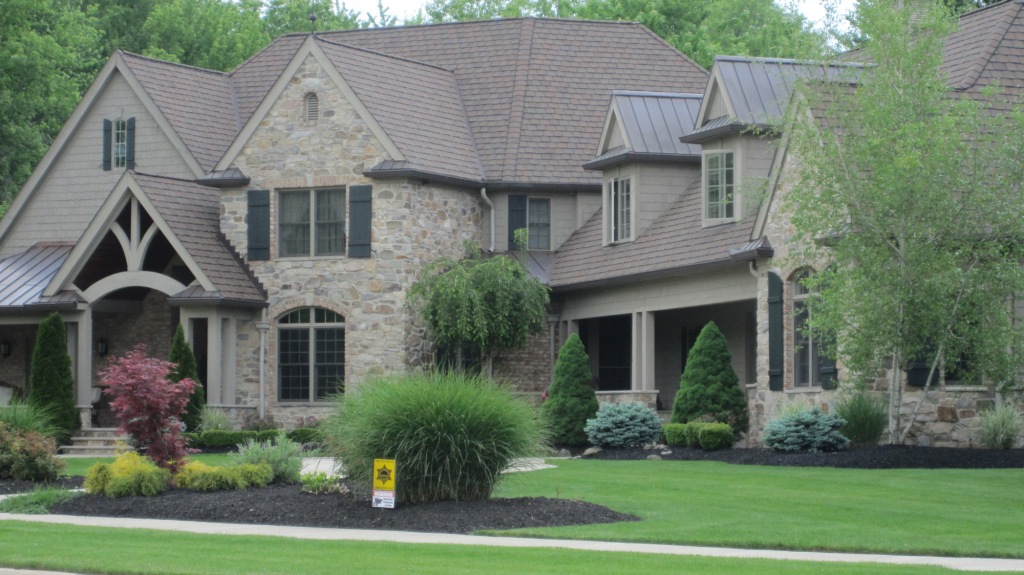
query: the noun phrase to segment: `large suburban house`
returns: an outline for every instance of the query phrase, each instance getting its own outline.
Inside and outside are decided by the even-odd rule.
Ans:
[[[777,131],[749,129],[776,125],[808,65],[786,60],[719,57],[709,73],[638,24],[527,18],[283,36],[230,73],[193,68],[120,52],[113,55],[15,201],[0,227],[0,383],[25,388],[37,323],[54,310],[64,316],[84,425],[89,426],[104,358],[145,342],[151,354],[166,357],[175,325],[182,324],[196,353],[210,403],[237,413],[269,414],[286,425],[326,411],[325,398],[375,374],[411,370],[431,363],[434,351],[405,296],[422,266],[440,256],[460,257],[466,239],[493,253],[509,252],[515,229],[528,228],[527,266],[553,290],[548,332],[496,366],[525,393],[547,389],[558,349],[569,333],[578,333],[587,347],[599,396],[605,401],[640,401],[654,408],[670,410],[689,349],[702,326],[714,320],[728,339],[735,371],[749,392],[752,446],[758,444],[764,424],[789,402],[828,406],[843,372],[804,341],[797,325],[805,293],[797,280],[814,270],[788,256],[793,231],[779,207],[790,163]],[[1019,87],[1024,79],[1024,5],[1009,0],[966,15],[946,46],[946,68],[957,89],[977,92],[994,82]],[[930,394],[910,440],[921,445],[967,445],[993,390],[982,385],[941,388]],[[910,386],[906,401],[920,401],[925,394]]]

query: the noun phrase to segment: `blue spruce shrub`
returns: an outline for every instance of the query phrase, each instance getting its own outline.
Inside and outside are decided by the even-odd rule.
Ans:
[[[851,442],[839,431],[847,422],[840,417],[822,412],[818,407],[783,416],[770,422],[765,429],[765,444],[776,451],[793,452],[832,452],[846,449]]]
[[[639,403],[621,403],[619,404],[602,404],[594,418],[587,420],[584,429],[591,444],[600,447],[637,447],[659,441],[661,431],[661,421],[655,411]]]

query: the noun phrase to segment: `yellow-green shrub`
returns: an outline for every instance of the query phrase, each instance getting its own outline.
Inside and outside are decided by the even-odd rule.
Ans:
[[[257,464],[245,463],[232,466],[237,471],[248,487],[263,487],[269,484],[274,478],[274,469],[268,462],[261,462]]]
[[[94,494],[104,494],[107,483],[111,480],[111,465],[107,463],[98,463],[89,467],[86,472],[84,484],[84,488],[87,493]]]
[[[210,466],[200,462],[191,462],[182,467],[176,477],[177,487],[205,491],[244,489],[248,487],[262,487],[268,484],[273,478],[273,469],[268,463],[252,464],[245,464],[223,467]]]
[[[117,456],[112,464],[97,464],[87,469],[85,487],[89,493],[102,493],[111,498],[117,498],[131,496],[152,496],[166,491],[170,477],[170,472],[157,466],[135,452],[128,452]]]

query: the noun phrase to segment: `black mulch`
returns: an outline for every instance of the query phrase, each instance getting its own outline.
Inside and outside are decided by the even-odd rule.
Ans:
[[[394,509],[373,509],[364,490],[361,495],[315,495],[302,493],[298,485],[206,493],[175,489],[155,497],[114,499],[93,495],[84,495],[56,506],[50,511],[59,514],[175,519],[182,520],[322,527],[465,533],[481,530],[572,525],[637,520],[632,516],[621,514],[600,506],[576,500],[538,498],[494,499],[487,501],[446,502],[405,506]],[[647,450],[640,449],[606,450],[589,457],[609,460],[644,459],[654,455],[666,460],[701,460],[740,464],[837,467],[873,469],[904,468],[1024,468],[1024,450],[957,449],[880,446],[826,454],[784,454],[762,449],[739,449],[710,452],[675,448]],[[27,482],[0,481],[0,494],[26,491],[35,486]],[[81,484],[81,477],[63,480],[63,486],[76,487]]]

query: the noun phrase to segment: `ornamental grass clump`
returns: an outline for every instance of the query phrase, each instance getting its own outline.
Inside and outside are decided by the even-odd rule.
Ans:
[[[846,422],[834,414],[826,414],[816,407],[793,414],[780,417],[770,422],[765,429],[764,439],[767,446],[777,451],[792,452],[832,452],[846,449],[849,445],[850,440],[841,434],[840,430]]]
[[[614,404],[602,404],[594,418],[586,420],[585,431],[591,444],[600,447],[640,447],[654,443],[661,437],[661,421],[655,411],[637,402]]]
[[[1013,405],[1006,403],[993,409],[982,411],[980,415],[981,423],[981,442],[990,449],[1011,449],[1022,430],[1022,422],[1019,414]]]
[[[0,423],[5,423],[8,427],[25,431],[35,431],[46,437],[58,440],[64,436],[65,432],[60,426],[56,425],[56,411],[53,405],[39,405],[24,401],[15,400],[5,406],[0,406]]]
[[[843,396],[835,402],[834,408],[836,415],[847,421],[839,431],[850,440],[853,446],[863,446],[876,445],[879,441],[888,424],[888,408],[884,399],[863,389],[858,389],[853,392]]]
[[[490,496],[503,471],[517,458],[540,454],[545,436],[535,410],[526,399],[515,395],[506,387],[482,378],[461,373],[422,372],[367,380],[338,400],[337,412],[321,424],[325,452],[343,460],[350,485],[371,485],[374,459],[396,459],[396,499],[398,503],[416,503],[449,500],[482,500]]]

